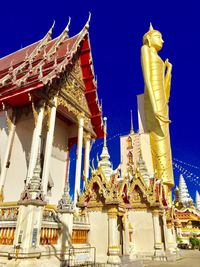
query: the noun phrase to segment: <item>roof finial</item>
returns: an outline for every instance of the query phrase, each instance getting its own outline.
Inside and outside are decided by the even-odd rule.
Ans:
[[[85,28],[88,29],[89,29],[89,25],[91,17],[91,12],[89,12],[88,20],[87,21],[85,25]]]
[[[134,134],[133,124],[132,111],[131,109],[130,111],[131,119],[131,123],[130,134]]]
[[[105,117],[103,118],[104,124],[104,147],[107,147],[107,117]]]
[[[71,21],[71,17],[69,16],[68,22],[66,28],[65,27],[64,31],[66,34],[68,38],[69,28]]]
[[[47,34],[51,40],[53,30],[55,25],[55,20],[54,20],[52,25]]]

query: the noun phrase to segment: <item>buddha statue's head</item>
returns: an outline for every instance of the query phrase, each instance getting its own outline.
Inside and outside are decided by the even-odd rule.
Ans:
[[[157,51],[161,50],[164,42],[162,38],[162,36],[160,32],[156,30],[154,30],[152,25],[150,22],[150,27],[148,32],[143,36],[143,44],[148,45],[150,47],[154,47]]]

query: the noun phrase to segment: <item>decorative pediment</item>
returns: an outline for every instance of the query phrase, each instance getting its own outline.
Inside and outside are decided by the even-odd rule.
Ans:
[[[155,204],[156,200],[155,195],[154,196],[153,192],[149,192],[148,188],[146,186],[143,182],[140,177],[137,177],[133,179],[131,185],[130,185],[128,194],[129,196],[129,200],[131,204],[143,204],[152,206]]]
[[[89,202],[91,205],[91,201],[93,204],[100,202],[102,203],[105,202],[105,194],[106,196],[105,190],[106,190],[104,185],[102,182],[102,180],[98,174],[94,174],[90,180],[85,187],[84,191],[80,194],[78,203],[80,207],[81,206],[88,206]]]
[[[82,74],[78,72],[82,71],[75,71],[77,67],[78,65],[79,67],[78,59],[75,63],[75,64],[71,71],[67,74],[61,87],[61,91],[69,100],[80,108],[88,114],[90,114],[90,113],[85,95],[85,88],[83,82],[80,78],[80,74],[81,76]],[[79,73],[79,74],[75,74],[78,73]]]

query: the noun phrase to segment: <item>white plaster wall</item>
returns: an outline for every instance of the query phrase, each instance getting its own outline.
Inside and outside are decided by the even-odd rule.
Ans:
[[[126,156],[127,152],[127,140],[128,136],[121,136],[120,139],[120,152],[121,156],[120,154],[121,158],[121,171],[122,177],[126,176],[127,174],[127,154]]]
[[[129,151],[132,153],[133,157],[133,161],[134,163],[133,168],[134,172],[137,166],[137,162],[139,158],[139,149],[140,145],[139,140],[139,134],[135,133],[137,134],[130,134],[125,136],[121,136],[120,139],[120,148],[122,168],[122,177],[123,177],[127,174],[128,162],[128,155]],[[128,142],[127,142],[129,135],[132,139],[133,148],[132,149],[128,149]]]
[[[6,180],[5,182],[4,193],[5,198],[4,201],[18,201],[22,192],[24,188],[24,181],[26,178],[28,162],[32,138],[32,134],[34,125],[33,117],[23,115],[16,124],[16,131],[14,136],[14,140],[12,149],[10,161],[10,165],[7,171]]]
[[[55,129],[54,134],[54,138],[52,152],[50,168],[50,175],[53,181],[54,185],[52,189],[52,192],[50,197],[48,197],[48,201],[49,203],[57,205],[63,193],[66,173],[66,154],[68,142],[68,128],[67,124],[58,118],[56,118]]]
[[[140,134],[140,140],[142,156],[146,164],[146,166],[148,170],[149,175],[152,177],[154,173],[153,169],[153,165],[151,149],[150,142],[150,135],[147,133],[144,133]]]
[[[144,107],[144,94],[139,94],[141,95],[137,95],[138,112],[138,118],[139,128],[139,132],[147,132],[146,119],[145,120]]]
[[[136,253],[142,253],[153,254],[154,252],[154,236],[153,225],[152,214],[151,212],[143,211],[130,211],[129,214],[129,220],[133,227],[133,241]]]
[[[89,242],[91,245],[92,246],[96,247],[96,250],[97,262],[103,262],[107,261],[108,243],[108,218],[107,213],[98,211],[93,211],[95,212],[89,212],[89,219],[91,227],[90,229],[89,236]]]
[[[1,174],[1,169],[3,164],[4,156],[6,149],[7,142],[8,138],[8,131],[6,121],[5,113],[6,112],[2,111],[0,113],[0,172]]]

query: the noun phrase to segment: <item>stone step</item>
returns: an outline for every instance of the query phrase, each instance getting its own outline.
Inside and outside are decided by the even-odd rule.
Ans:
[[[143,261],[139,260],[133,260],[127,263],[123,263],[119,266],[126,267],[144,267],[144,265]]]

